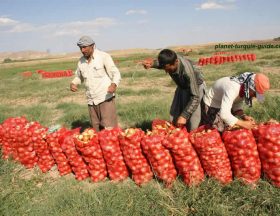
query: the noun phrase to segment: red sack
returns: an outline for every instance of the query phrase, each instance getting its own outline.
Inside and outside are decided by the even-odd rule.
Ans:
[[[32,122],[27,131],[28,134],[32,143],[32,145],[34,149],[38,158],[37,164],[40,169],[44,173],[50,170],[55,164],[55,162],[51,154],[47,143],[45,138],[47,134],[48,128],[46,128],[42,126],[37,122]]]
[[[167,134],[172,130],[176,128],[172,125],[173,124],[165,120],[158,119],[154,119],[152,122],[152,132],[155,134],[160,134],[165,135]]]
[[[74,141],[76,145],[76,149],[80,152],[83,158],[86,162],[88,166],[88,171],[93,182],[98,182],[106,179],[107,175],[106,165],[103,156],[101,148],[99,144],[98,134],[93,130],[95,129],[86,129],[82,134],[78,134],[74,136]]]
[[[167,185],[165,186],[171,186],[171,185],[174,181],[176,179],[177,173],[174,165],[172,159],[170,152],[162,145],[162,142],[165,137],[162,135],[155,134],[151,133],[147,133],[142,139],[141,142],[141,146],[143,150],[144,153],[148,159],[153,170],[155,175],[160,179]]]
[[[3,144],[3,142],[4,130],[2,124],[0,124],[0,149]]]
[[[243,129],[237,129],[239,130],[228,131],[224,131],[222,137],[230,159],[234,177],[240,178],[246,183],[255,183],[259,180],[261,173],[261,164],[258,153],[257,149],[257,145],[251,130]]]
[[[126,179],[129,175],[127,168],[125,164],[123,156],[120,148],[119,143],[118,137],[121,130],[122,129],[116,128],[112,129],[105,129],[99,132],[98,135],[100,144],[106,164],[108,173],[111,180],[113,180],[117,181]]]
[[[261,162],[262,166],[262,170],[265,175],[276,187],[280,187],[280,123],[268,123],[266,124],[260,124],[256,130],[253,130],[254,134],[255,137],[257,141],[257,145]]]
[[[15,136],[14,141],[14,148],[17,152],[17,158],[16,160],[18,161],[27,168],[32,168],[37,164],[38,158],[34,149],[33,143],[31,139],[32,139],[32,135],[29,131],[28,133],[29,128],[33,126],[36,123],[32,122],[26,122],[25,124],[17,125],[15,129],[17,131],[18,135]]]
[[[217,129],[208,129],[204,126],[202,126],[195,130],[190,133],[190,139],[200,159],[202,166],[205,171],[209,176],[214,178],[224,184],[230,183],[232,180],[232,172],[227,152],[220,135]]]
[[[179,173],[183,178],[185,184],[190,186],[198,184],[204,180],[204,172],[198,157],[189,139],[189,134],[185,128],[181,129],[177,128],[172,131],[163,141],[162,143],[165,147],[169,149],[174,159],[175,165]]]
[[[147,161],[147,160],[143,154],[141,147],[141,140],[144,134],[144,133],[141,129],[137,129],[129,128],[131,129],[127,129],[122,134],[121,132],[119,136],[120,146],[123,153],[124,159],[126,164],[129,168],[132,174],[132,178],[138,186],[139,185],[143,184],[149,181],[153,178],[153,174]]]
[[[24,126],[28,123],[27,119],[24,117],[10,117],[3,122],[2,127],[3,131],[1,132],[3,133],[2,140],[2,157],[3,159],[7,159],[10,157],[19,162],[19,158],[17,149],[19,140],[20,142],[27,137],[22,137],[21,131]]]
[[[74,140],[74,136],[79,133],[80,128],[76,129],[75,129],[68,131],[65,133],[60,137],[59,138],[59,142],[61,146],[61,148],[65,154],[71,166],[71,168],[75,175],[75,178],[80,181],[85,179],[89,176],[86,163],[84,161],[82,157],[78,152],[75,145]]]
[[[66,156],[63,151],[59,142],[58,143],[59,137],[63,134],[67,132],[67,130],[66,128],[62,128],[52,133],[47,134],[46,140],[48,144],[49,148],[50,151],[57,165],[57,168],[61,176],[68,174],[72,172],[71,167]]]
[[[16,117],[14,118],[9,118],[5,120],[2,126],[2,130],[3,136],[2,134],[3,152],[3,158],[7,158],[11,156],[17,161],[18,161],[22,164],[27,168],[33,168],[37,164],[42,170],[41,163],[42,159],[40,153],[36,151],[36,147],[39,146],[42,148],[44,142],[44,145],[48,151],[48,147],[46,144],[43,136],[44,136],[47,129],[43,128],[38,122],[29,122],[23,117]],[[54,164],[53,158],[51,156],[49,161],[47,161],[46,170],[45,171],[49,170]],[[41,131],[38,131],[39,128],[43,130],[41,135]]]
[[[12,117],[5,120],[2,125],[2,134],[1,139],[3,155],[3,158],[6,159],[11,156],[14,160],[18,161],[27,168],[33,168],[37,163],[38,157],[34,149],[34,146],[32,140],[33,134],[29,130],[35,125],[40,124],[36,122],[28,122],[25,117],[16,117],[14,118]]]

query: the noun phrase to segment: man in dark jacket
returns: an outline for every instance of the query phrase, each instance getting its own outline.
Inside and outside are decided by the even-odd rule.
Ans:
[[[159,54],[157,60],[151,61],[144,61],[143,65],[145,69],[153,68],[162,69],[169,74],[177,86],[173,100],[170,110],[170,114],[172,118],[173,123],[178,126],[186,126],[189,131],[196,129],[199,125],[201,118],[201,110],[200,103],[205,91],[205,83],[203,80],[201,72],[193,65],[191,61],[183,57],[178,55],[173,51],[169,49],[163,49]]]

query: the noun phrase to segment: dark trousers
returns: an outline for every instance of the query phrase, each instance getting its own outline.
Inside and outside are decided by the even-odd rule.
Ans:
[[[96,131],[100,131],[102,129],[109,127],[116,127],[118,126],[116,110],[115,99],[114,97],[97,105],[88,105],[88,108],[91,122],[92,126]]]
[[[170,115],[171,115],[173,119],[173,123],[177,123],[176,122],[178,118],[185,108],[190,100],[191,95],[189,91],[184,89],[178,88],[178,86],[175,92],[172,104],[170,110]],[[190,118],[187,123],[187,130],[190,131],[195,129],[199,126],[201,119],[201,107],[200,102],[197,108],[192,114]],[[206,86],[203,82],[199,87],[200,96],[199,100],[201,101],[204,95]]]

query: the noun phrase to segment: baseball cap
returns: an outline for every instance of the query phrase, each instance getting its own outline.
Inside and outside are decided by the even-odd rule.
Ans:
[[[257,73],[259,74],[256,74],[254,79],[256,92],[256,97],[259,102],[263,102],[264,100],[264,95],[265,91],[267,91],[270,87],[270,85],[269,78],[265,75],[261,73]]]
[[[87,36],[82,36],[77,43],[77,46],[81,47],[85,46],[89,46],[94,44],[95,43],[91,37]]]

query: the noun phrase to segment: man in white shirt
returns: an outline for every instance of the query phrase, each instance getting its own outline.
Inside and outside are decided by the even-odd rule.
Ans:
[[[117,87],[120,83],[121,77],[120,73],[118,69],[115,65],[110,55],[95,48],[95,42],[88,36],[82,36],[77,43],[83,55],[79,60],[76,72],[76,76],[71,83],[70,86],[71,91],[76,92],[79,84],[84,83],[86,88],[86,93],[89,112],[90,117],[92,126],[96,131],[98,131],[106,127],[116,127],[118,126],[115,102],[115,94]]]
[[[259,73],[257,74],[249,72],[245,72],[237,76],[228,77],[224,77],[217,80],[204,96],[202,103],[202,119],[201,124],[208,125],[217,128],[221,132],[228,126],[238,126],[242,128],[251,129],[255,126],[255,120],[250,116],[245,115],[242,108],[244,100],[247,105],[252,106],[252,98],[255,97],[261,102],[262,102],[264,98],[263,94],[270,88],[269,78],[263,74]]]

